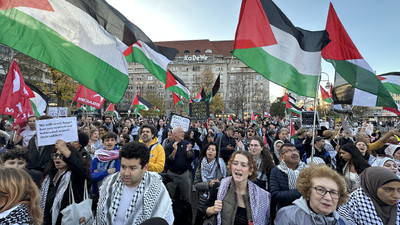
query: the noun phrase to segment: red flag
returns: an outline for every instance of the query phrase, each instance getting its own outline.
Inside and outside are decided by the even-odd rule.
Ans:
[[[290,124],[290,138],[294,136],[296,133],[293,123],[293,121],[291,121]]]
[[[26,122],[27,118],[35,115],[33,111],[31,103],[29,99],[30,97],[29,92],[26,86],[23,78],[19,68],[17,62],[14,60],[8,72],[3,88],[0,99],[0,114],[5,114],[13,116],[15,120],[14,121],[13,126],[21,124]]]
[[[114,112],[115,111],[114,106],[114,105],[112,102],[105,111],[106,112]]]
[[[231,122],[232,120],[232,115],[230,114],[229,113],[228,122]]]
[[[73,100],[74,101],[78,102],[85,105],[85,104],[92,106],[98,109],[100,109],[105,100],[104,98],[97,93],[87,88],[81,84],[80,85]],[[86,92],[86,103],[85,102],[85,90]]]
[[[282,99],[283,100],[281,101],[286,103],[286,108],[292,108],[289,102],[289,98],[286,92],[285,93]]]

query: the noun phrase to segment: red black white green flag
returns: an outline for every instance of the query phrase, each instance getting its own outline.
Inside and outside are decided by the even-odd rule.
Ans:
[[[131,105],[131,108],[136,107],[136,108],[141,110],[148,111],[152,106],[151,104],[144,99],[138,95],[136,95],[134,100],[133,101]]]

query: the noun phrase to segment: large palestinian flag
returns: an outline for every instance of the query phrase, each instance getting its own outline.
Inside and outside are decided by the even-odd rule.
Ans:
[[[121,102],[129,82],[126,59],[123,53],[128,46],[140,40],[158,52],[162,53],[172,60],[177,51],[164,48],[159,48],[137,27],[111,6],[104,0],[30,0],[8,0],[0,2],[0,43],[7,45],[29,56],[47,64],[61,71],[112,102]]]
[[[270,0],[243,0],[242,3],[238,26],[237,27],[233,54],[250,67],[272,82],[284,87],[291,91],[303,96],[315,97],[319,79],[321,64],[321,50],[329,41],[326,31],[316,31],[314,32],[295,27],[277,6]]]
[[[400,95],[400,72],[391,72],[383,74],[382,74],[378,76],[385,88],[391,93],[398,94]]]
[[[138,109],[145,110],[143,111],[148,111],[152,106],[151,104],[144,99],[138,95],[136,95],[131,105],[131,108],[136,107]]]
[[[362,106],[373,106],[389,107],[397,109],[397,105],[390,94],[376,75],[372,69],[359,52],[355,45],[352,41],[338,17],[331,2],[330,4],[326,28],[329,33],[331,41],[322,51],[322,57],[333,65],[336,71],[335,84],[333,99],[335,103],[341,103],[340,101],[336,101],[340,92],[345,97],[352,101],[347,104]],[[343,83],[342,87],[335,85],[339,79],[345,80],[347,82],[338,82],[339,83]]]

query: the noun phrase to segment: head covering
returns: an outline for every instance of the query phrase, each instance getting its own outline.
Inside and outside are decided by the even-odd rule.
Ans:
[[[394,152],[395,153],[397,148],[400,148],[400,145],[392,145],[392,144],[388,146],[385,150],[385,152],[387,155],[394,156]]]
[[[9,121],[5,121],[4,125],[7,126],[5,125],[11,126],[12,125]]]
[[[395,162],[396,163],[394,160],[394,159],[387,157],[381,158],[377,157],[374,161],[371,166],[382,167],[383,167],[386,162],[390,160],[391,161]]]
[[[376,211],[378,215],[382,220],[383,224],[392,225],[396,224],[397,214],[397,204],[393,205],[388,205],[382,201],[380,199],[377,194],[379,188],[383,185],[390,182],[395,181],[400,182],[400,179],[392,172],[382,167],[369,167],[364,170],[360,175],[361,179],[361,186],[366,195],[370,197],[375,207]]]

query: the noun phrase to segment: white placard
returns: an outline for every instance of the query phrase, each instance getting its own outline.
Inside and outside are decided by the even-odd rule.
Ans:
[[[186,117],[181,116],[176,114],[171,114],[170,123],[170,125],[172,128],[177,127],[182,127],[185,133],[186,132],[189,130],[190,124],[190,119]]]
[[[76,117],[68,117],[64,118],[59,118],[43,120],[36,120],[36,126],[38,145],[39,146],[53,145],[58,139],[62,139],[66,142],[77,141],[78,139],[77,126],[77,122]]]

